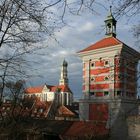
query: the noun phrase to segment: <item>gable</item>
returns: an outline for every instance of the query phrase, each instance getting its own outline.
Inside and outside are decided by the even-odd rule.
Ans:
[[[43,92],[49,92],[50,91],[52,86],[48,85],[44,85]]]
[[[74,116],[72,117],[76,116],[74,113],[65,106],[64,107],[63,105],[59,107],[57,111],[57,115],[59,116],[68,117]]]

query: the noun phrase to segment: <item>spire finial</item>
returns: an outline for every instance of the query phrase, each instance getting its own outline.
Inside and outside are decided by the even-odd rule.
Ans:
[[[110,4],[110,13],[112,13],[112,6]]]
[[[112,16],[112,6],[110,4],[109,16]]]

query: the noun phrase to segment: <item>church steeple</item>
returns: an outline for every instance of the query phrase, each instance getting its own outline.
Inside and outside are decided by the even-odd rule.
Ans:
[[[109,37],[116,37],[116,25],[117,21],[115,19],[112,14],[112,8],[111,10],[112,6],[110,6],[110,10],[109,14],[105,20],[104,23],[105,21],[106,32],[106,36]]]
[[[62,65],[61,66],[61,76],[59,81],[59,85],[68,85],[68,81],[67,72],[67,68],[68,64],[65,60],[64,58]]]

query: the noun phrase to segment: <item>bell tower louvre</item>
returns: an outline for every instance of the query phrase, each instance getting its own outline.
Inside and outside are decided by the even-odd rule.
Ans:
[[[137,68],[138,62],[140,58],[140,53],[135,50],[116,38],[116,24],[117,22],[113,15],[110,7],[109,14],[105,20],[106,33],[104,38],[100,40],[86,48],[78,52],[78,56],[82,59],[83,63],[83,87],[82,91],[83,91],[84,98],[79,101],[80,107],[79,111],[81,118],[85,120],[106,121],[110,128],[118,118],[118,114],[122,113],[123,114],[127,114],[131,109],[131,113],[137,113]]]
[[[115,19],[112,14],[111,8],[113,7],[111,5],[110,7],[110,11],[105,21],[103,22],[105,22],[106,32],[106,36],[111,37],[116,37],[116,25],[117,21]]]

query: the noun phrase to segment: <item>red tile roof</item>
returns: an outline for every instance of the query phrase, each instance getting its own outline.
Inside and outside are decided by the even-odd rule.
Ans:
[[[60,85],[56,86],[53,86],[51,89],[52,92],[54,92],[58,90],[60,90],[62,92],[71,92],[70,87],[69,89],[68,85]]]
[[[34,87],[30,87],[25,90],[25,93],[29,93],[27,94],[34,93],[41,93],[44,87],[45,86],[38,86]]]
[[[57,115],[56,113],[57,116],[68,117],[72,117],[77,116],[75,114],[66,107],[62,105],[62,106],[59,107],[57,111]]]
[[[98,49],[99,49],[112,46],[121,44],[125,44],[116,38],[114,37],[109,37],[107,38],[103,38],[103,39],[99,41],[94,44],[93,44],[90,46],[78,52],[79,53],[93,50]]]
[[[92,122],[94,121],[90,122],[92,121],[87,122],[81,121],[75,121],[71,126],[63,135],[64,136],[72,137],[73,136],[83,137],[90,136],[96,136],[103,135],[107,135],[109,131],[106,127],[106,123],[100,122],[96,123],[98,122]]]
[[[58,90],[60,90],[60,92],[71,92],[70,87],[69,89],[68,85],[60,85],[54,86],[50,85],[46,85],[46,87],[51,91],[49,92],[54,92]],[[44,87],[45,86],[39,86],[35,87],[30,87],[25,90],[25,93],[29,94],[36,93],[42,93],[42,91]]]
[[[11,117],[14,115],[15,117],[17,116],[24,117],[39,118],[47,118],[48,112],[52,105],[52,102],[42,102],[42,103],[38,100],[34,102],[31,107],[25,106],[27,105],[19,106],[17,105],[15,108],[14,106],[11,102],[10,106],[7,106],[7,103],[3,103],[1,107],[0,108],[0,114],[1,112],[2,116],[6,116]]]

